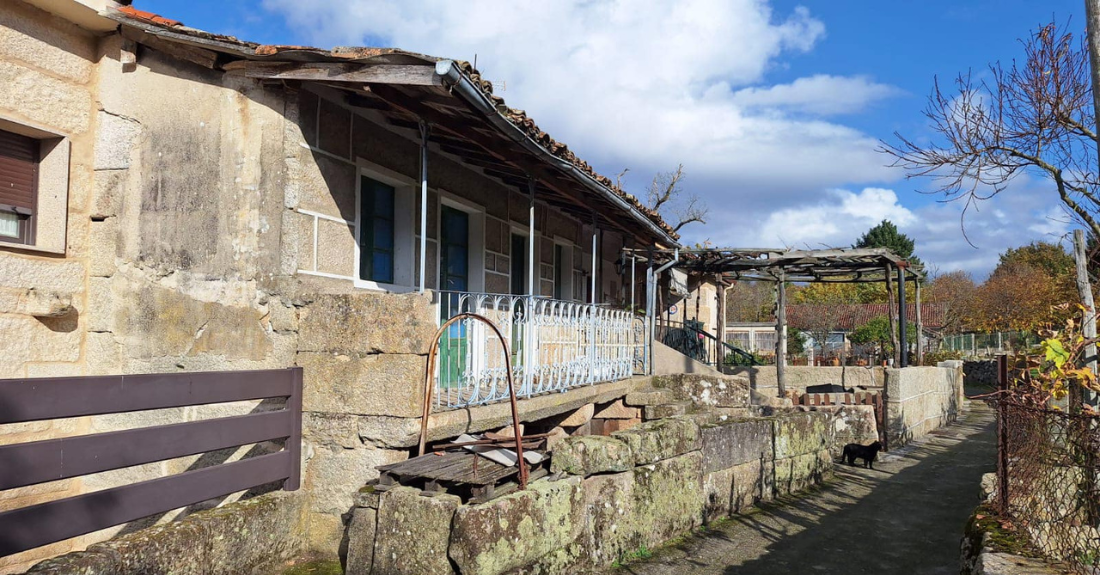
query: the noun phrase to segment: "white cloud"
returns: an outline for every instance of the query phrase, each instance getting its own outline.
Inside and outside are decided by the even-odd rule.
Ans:
[[[893,190],[877,188],[866,188],[857,193],[841,189],[831,190],[817,203],[775,211],[762,222],[757,235],[771,245],[816,249],[827,247],[848,247],[864,232],[886,218],[903,228],[915,222],[917,218],[909,209],[899,204],[897,195]]]
[[[687,243],[709,239],[718,245],[848,245],[884,217],[890,219],[917,240],[919,256],[945,270],[970,267],[978,276],[991,269],[1000,250],[1059,232],[1046,207],[1026,194],[1001,194],[968,219],[967,232],[981,250],[968,247],[959,229],[960,204],[931,204],[913,194],[899,196],[889,185],[903,174],[885,167],[887,160],[875,151],[878,139],[829,118],[860,111],[901,91],[864,76],[813,75],[770,86],[767,72],[784,66],[786,59],[812,50],[825,37],[825,25],[804,8],[778,15],[766,0],[556,0],[552,1],[442,0],[264,0],[264,5],[316,45],[385,45],[456,59],[476,60],[485,77],[508,87],[499,93],[514,107],[526,109],[542,128],[609,175],[630,167],[627,188],[642,191],[654,173],[685,164],[687,188],[711,205],[709,225],[685,228]]]
[[[820,74],[808,77],[799,78],[790,83],[764,87],[744,88],[732,93],[732,102],[746,109],[778,109],[807,114],[833,115],[859,112],[872,103],[902,93],[898,88],[875,82],[866,76],[845,77]]]
[[[853,111],[885,93],[886,88],[864,78],[816,77],[771,94],[777,104],[764,105],[768,94],[737,93],[740,88],[761,84],[768,70],[782,63],[782,58],[811,50],[825,34],[825,26],[804,8],[777,15],[764,0],[696,0],[676,3],[645,0],[584,0],[544,2],[357,0],[265,0],[265,6],[284,15],[289,23],[319,45],[381,43],[440,56],[474,60],[487,78],[507,87],[500,93],[511,105],[525,109],[546,130],[594,164],[614,173],[626,166],[640,179],[628,182],[644,187],[647,175],[683,162],[690,174],[712,181],[728,181],[732,175],[745,187],[769,186],[800,197],[808,189],[879,180],[887,173],[874,150],[875,140],[844,125],[789,115],[816,94],[838,97],[838,103],[816,103],[800,112],[814,114],[822,110]],[[857,94],[841,94],[850,85],[862,86]],[[701,194],[716,199],[716,189]],[[775,173],[787,175],[777,184]]]

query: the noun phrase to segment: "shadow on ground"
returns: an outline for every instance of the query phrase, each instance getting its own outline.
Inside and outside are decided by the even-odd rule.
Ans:
[[[991,412],[983,403],[970,402],[971,410],[960,422],[938,431],[916,445],[884,455],[874,470],[837,465],[835,478],[826,487],[770,504],[751,514],[734,517],[674,547],[661,550],[653,559],[621,568],[619,572],[641,575],[662,573],[744,575],[794,573],[848,574],[891,573],[911,575],[952,574],[959,573],[959,544],[967,518],[979,502],[980,476],[995,469],[995,429]]]

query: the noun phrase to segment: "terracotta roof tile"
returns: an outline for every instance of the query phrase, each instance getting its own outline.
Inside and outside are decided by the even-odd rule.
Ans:
[[[856,304],[836,306],[828,306],[832,308],[840,308],[837,318],[837,330],[851,331],[867,323],[876,317],[886,317],[888,313],[888,304]],[[824,306],[812,305],[787,305],[788,324],[792,327],[804,329],[812,325],[814,317],[819,317]],[[944,318],[945,306],[939,303],[923,303],[921,307],[922,323],[925,328],[932,329],[942,327]],[[916,305],[910,302],[907,306],[907,320],[915,324],[916,318]]]

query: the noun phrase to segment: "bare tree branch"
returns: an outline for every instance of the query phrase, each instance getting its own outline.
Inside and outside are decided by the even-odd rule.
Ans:
[[[664,216],[673,216],[677,223],[672,226],[674,232],[678,232],[685,226],[691,223],[706,223],[705,218],[710,211],[698,196],[693,194],[684,198],[684,189],[680,186],[685,176],[682,163],[672,172],[663,172],[655,175],[646,193],[647,204],[649,208],[660,213]]]
[[[1095,235],[1100,236],[1100,184],[1097,173],[1095,121],[1088,53],[1083,41],[1051,23],[1022,40],[1025,56],[1022,62],[1004,66],[999,63],[989,66],[989,80],[977,80],[969,71],[958,76],[950,93],[945,93],[937,79],[924,112],[938,138],[930,144],[918,143],[895,132],[896,143],[881,142],[880,151],[893,157],[892,165],[906,169],[909,178],[927,177],[937,182],[939,187],[926,193],[942,193],[947,201],[964,200],[964,211],[1004,191],[1013,179],[1022,174],[1035,174],[1053,183],[1060,204]]]

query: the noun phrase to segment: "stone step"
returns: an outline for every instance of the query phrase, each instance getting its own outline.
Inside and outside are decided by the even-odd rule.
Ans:
[[[650,420],[659,419],[669,417],[685,415],[690,404],[687,402],[673,402],[655,405],[648,405],[644,407],[644,420]]]
[[[632,406],[651,406],[674,402],[675,398],[672,392],[666,389],[649,387],[647,388],[641,388],[627,394],[624,399],[624,404]]]

